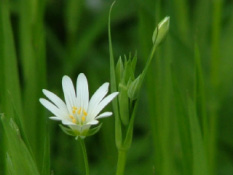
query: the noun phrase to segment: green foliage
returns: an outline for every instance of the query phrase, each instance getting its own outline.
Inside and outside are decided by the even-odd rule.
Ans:
[[[3,115],[1,117],[1,121],[4,131],[4,135],[6,139],[6,154],[5,154],[7,166],[7,173],[5,174],[12,174],[16,175],[25,174],[33,174],[38,175],[40,174],[37,168],[35,161],[32,156],[30,151],[23,140],[19,129],[17,125],[14,121],[13,118],[8,118]]]
[[[208,175],[208,168],[205,150],[204,148],[204,144],[201,132],[200,124],[199,124],[194,103],[189,97],[188,100],[188,105],[189,119],[191,138],[192,142],[193,162],[193,175]]]
[[[56,123],[49,120],[50,113],[45,111],[38,101],[42,95],[41,90],[47,87],[58,94],[62,94],[61,89],[61,77],[66,74],[75,79],[80,72],[84,72],[88,77],[90,92],[94,92],[97,87],[110,79],[111,91],[121,91],[119,98],[113,101],[113,109],[106,109],[114,112],[113,117],[105,120],[99,132],[93,137],[85,139],[90,163],[90,175],[101,174],[116,174],[117,149],[128,149],[127,154],[119,154],[121,161],[126,163],[125,174],[193,175],[206,174],[213,175],[217,174],[228,175],[233,173],[233,159],[231,153],[233,149],[232,131],[233,119],[233,91],[233,58],[232,46],[233,40],[233,3],[229,1],[210,1],[196,0],[195,2],[184,0],[165,1],[159,0],[139,0],[135,1],[123,0],[116,1],[111,16],[108,16],[111,2],[105,1],[89,1],[65,0],[57,1],[35,0],[31,1],[23,0],[18,1],[6,0],[0,1],[0,113],[1,117],[0,134],[0,174],[52,174],[63,175],[84,174],[85,170],[82,155],[81,148],[75,139],[64,134]],[[159,47],[153,48],[152,34],[158,35],[155,31],[157,24],[166,16],[170,16],[170,28],[166,38]],[[108,17],[111,18],[111,31],[108,23]],[[129,52],[134,53],[137,49],[137,54],[128,55]],[[94,133],[100,128],[92,128]],[[110,71],[109,68],[109,50],[110,52]],[[118,58],[122,56],[118,61],[113,57]]]

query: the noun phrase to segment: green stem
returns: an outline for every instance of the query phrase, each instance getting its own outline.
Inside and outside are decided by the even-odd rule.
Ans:
[[[144,79],[145,75],[147,72],[149,68],[149,66],[154,56],[155,51],[157,47],[157,46],[155,43],[152,48],[151,52],[147,61],[144,69],[142,73],[142,79]]]
[[[116,175],[124,175],[125,166],[126,162],[126,150],[119,150],[118,153],[118,160],[117,167],[117,171]]]
[[[86,173],[86,175],[89,175],[89,169],[88,160],[87,153],[84,140],[82,139],[80,139],[80,144],[82,149],[84,161]]]

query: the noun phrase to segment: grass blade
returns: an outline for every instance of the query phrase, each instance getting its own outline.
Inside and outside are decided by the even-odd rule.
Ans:
[[[189,119],[190,129],[192,142],[193,158],[193,175],[207,175],[209,174],[208,170],[208,166],[207,162],[205,149],[203,140],[201,132],[200,124],[199,124],[194,102],[189,98],[188,99],[188,110],[189,116],[188,114]]]
[[[110,26],[111,18],[111,13],[113,6],[115,2],[113,2],[110,9],[108,19],[108,33],[109,43],[110,61],[110,76],[111,88],[111,92],[113,92],[117,91],[116,79],[115,74],[115,68],[114,57],[112,45],[111,32],[111,24]],[[112,103],[113,103],[113,108],[115,116],[115,124],[116,144],[118,148],[121,147],[122,143],[122,135],[120,119],[118,105],[118,98],[115,98]]]
[[[4,132],[6,140],[6,151],[7,153],[6,158],[8,171],[10,171],[10,174],[19,175],[26,174],[30,174],[39,175],[38,168],[37,170],[36,164],[31,155],[30,152],[21,137],[20,132],[18,127],[12,118],[8,118],[3,115],[1,117],[1,122],[4,129]]]

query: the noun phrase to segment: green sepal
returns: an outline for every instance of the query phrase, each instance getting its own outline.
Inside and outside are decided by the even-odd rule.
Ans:
[[[129,85],[128,92],[128,96],[131,100],[135,100],[139,97],[138,96],[140,90],[141,78],[141,74]]]
[[[63,132],[64,132],[68,135],[73,136],[77,136],[77,132],[76,134],[72,129],[65,127],[61,124],[59,124],[59,125]]]
[[[119,90],[120,92],[118,96],[119,102],[119,108],[120,116],[122,123],[126,126],[128,125],[129,121],[129,101],[127,93],[128,89],[127,86],[122,85],[124,84],[119,84]]]
[[[125,83],[127,83],[129,79],[134,77],[134,74],[132,69],[131,62],[129,59],[128,61],[125,55],[124,65],[124,69],[123,76],[120,82],[125,85],[127,84]]]
[[[119,57],[118,62],[117,62],[115,71],[116,73],[116,80],[117,84],[119,84],[123,75],[124,68],[123,64],[122,59],[123,58]]]
[[[97,133],[100,129],[102,125],[102,123],[97,126],[93,128],[89,129],[86,136],[91,136]]]
[[[156,41],[158,36],[158,26],[157,26],[154,31],[152,37],[152,41],[154,45]]]

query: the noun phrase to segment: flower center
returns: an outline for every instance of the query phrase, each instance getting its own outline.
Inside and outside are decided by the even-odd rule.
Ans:
[[[80,120],[81,124],[83,124],[85,122],[86,118],[87,114],[88,115],[86,111],[84,110],[86,109],[80,108],[82,107],[78,108],[74,106],[72,108],[72,115],[69,116],[72,120],[73,123],[77,123],[78,122],[78,124]],[[78,121],[76,120],[78,119]]]

